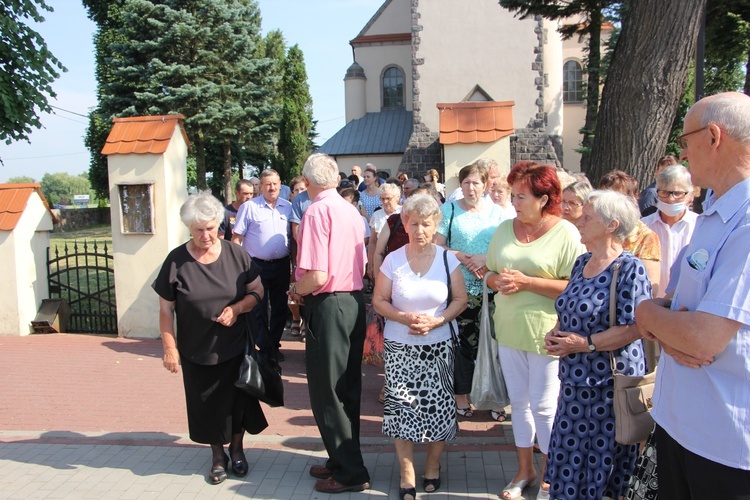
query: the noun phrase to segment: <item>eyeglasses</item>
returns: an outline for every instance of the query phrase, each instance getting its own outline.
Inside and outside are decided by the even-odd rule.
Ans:
[[[687,144],[686,137],[690,135],[694,134],[707,129],[709,128],[709,126],[705,126],[696,130],[694,130],[690,132],[679,135],[676,139],[677,142],[680,147],[680,148],[685,149],[687,148]]]
[[[561,204],[562,207],[566,207],[564,206],[575,208],[581,207],[584,204],[579,202],[571,201],[562,201]]]
[[[380,197],[381,202],[387,202],[394,198],[392,197],[394,196],[389,196],[391,197]]]
[[[658,197],[666,199],[673,198],[676,200],[679,200],[685,197],[689,193],[685,191],[677,191],[661,190],[657,189],[657,193]]]

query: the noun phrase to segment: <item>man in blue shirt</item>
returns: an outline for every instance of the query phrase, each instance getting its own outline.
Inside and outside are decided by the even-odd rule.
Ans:
[[[739,93],[722,93],[702,99],[689,110],[684,120],[684,133],[677,138],[682,149],[681,158],[688,161],[693,182],[712,190],[697,221],[692,240],[673,267],[677,271],[671,279],[674,295],[642,302],[636,310],[636,323],[643,336],[659,341],[664,351],[658,369],[652,416],[657,423],[656,432],[660,499],[750,498],[750,304],[750,135],[750,97]]]
[[[290,280],[289,236],[289,219],[291,215],[291,203],[279,196],[281,183],[279,174],[274,170],[266,169],[260,175],[260,196],[253,198],[241,205],[238,211],[233,232],[232,242],[242,245],[258,266],[265,293],[263,299],[254,312],[259,330],[256,341],[259,349],[270,353],[282,361],[284,356],[279,352],[280,342],[289,312],[286,293]]]

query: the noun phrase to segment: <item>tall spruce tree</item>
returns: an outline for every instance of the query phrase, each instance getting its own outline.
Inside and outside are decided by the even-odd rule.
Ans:
[[[586,60],[587,86],[585,95],[586,101],[586,113],[584,125],[581,131],[583,135],[581,145],[581,149],[584,153],[581,158],[581,170],[587,173],[589,164],[588,154],[593,143],[593,139],[597,126],[597,121],[602,73],[601,35],[606,10],[621,2],[614,0],[499,0],[500,5],[513,12],[517,12],[521,19],[527,18],[531,16],[539,16],[551,20],[561,20],[582,17],[582,23],[564,24],[560,27],[559,31],[565,40],[574,35],[581,35],[587,37],[586,54]]]
[[[288,50],[284,64],[282,94],[283,92],[283,103],[279,133],[278,150],[275,165],[282,178],[288,181],[295,176],[299,175],[305,160],[312,151],[314,145],[311,139],[315,137],[312,104],[302,50],[296,44]]]
[[[252,134],[268,133],[272,127],[265,121],[273,114],[273,107],[269,101],[269,59],[256,57],[256,44],[260,38],[260,13],[254,0],[166,0],[159,2],[144,0],[126,0],[122,3],[114,2],[118,12],[116,19],[109,9],[107,19],[113,26],[106,39],[108,53],[103,56],[107,74],[100,81],[100,113],[98,119],[105,122],[112,116],[180,113],[186,116],[185,123],[196,160],[196,181],[199,188],[206,188],[206,145],[211,142],[221,143],[223,162],[223,191],[231,194],[232,143],[245,143]]]

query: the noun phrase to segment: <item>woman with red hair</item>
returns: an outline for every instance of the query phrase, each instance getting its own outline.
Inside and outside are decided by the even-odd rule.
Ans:
[[[567,284],[574,262],[585,250],[578,231],[571,223],[561,218],[561,187],[554,167],[521,161],[508,174],[512,200],[517,216],[500,224],[490,243],[486,265],[489,271],[496,273],[488,278],[488,286],[496,291],[494,323],[500,362],[511,402],[513,430],[520,470],[501,493],[500,498],[508,500],[521,497],[525,488],[536,481],[537,475],[533,462],[533,448],[535,435],[546,459],[559,391],[558,360],[543,349],[545,334],[555,326],[557,318],[554,302]],[[543,483],[536,498],[549,498],[549,485]]]

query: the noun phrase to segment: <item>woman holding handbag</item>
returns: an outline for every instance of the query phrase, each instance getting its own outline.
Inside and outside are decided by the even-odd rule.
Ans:
[[[586,198],[578,225],[582,241],[590,251],[576,260],[567,286],[555,303],[559,323],[545,336],[545,348],[549,354],[560,356],[559,373],[561,388],[548,456],[546,479],[550,484],[550,495],[556,499],[584,499],[619,498],[624,494],[638,454],[638,445],[621,445],[615,441],[614,386],[610,356],[614,355],[616,372],[630,376],[644,375],[646,370],[643,346],[635,327],[635,308],[642,301],[651,297],[651,287],[646,269],[641,261],[623,248],[623,242],[639,221],[639,213],[635,202],[625,195],[608,190],[591,192]],[[610,317],[610,301],[612,290],[616,293],[615,317]]]
[[[373,299],[374,310],[386,319],[384,334],[385,382],[386,386],[383,425],[384,434],[393,437],[400,466],[400,500],[416,500],[416,481],[413,463],[414,443],[428,443],[423,484],[424,491],[430,493],[440,489],[440,458],[446,441],[454,439],[458,429],[453,390],[453,367],[455,318],[466,306],[466,292],[458,261],[453,255],[432,243],[441,215],[437,202],[430,195],[414,195],[407,199],[402,209],[403,225],[409,236],[409,243],[389,254],[384,261],[377,279]]]
[[[263,293],[259,272],[244,249],[230,241],[218,238],[218,227],[224,215],[224,207],[208,190],[190,196],[180,209],[181,221],[189,228],[191,240],[169,252],[152,286],[159,296],[160,309],[159,322],[164,349],[163,364],[170,373],[177,373],[181,364],[185,391],[190,440],[212,446],[212,464],[208,477],[210,484],[220,484],[226,480],[230,463],[235,476],[244,477],[248,472],[248,464],[243,451],[243,438],[245,430],[253,434],[259,433],[268,425],[257,399],[247,395],[235,386],[246,349],[247,340],[245,315],[259,303]],[[229,457],[223,448],[229,442]]]
[[[456,355],[464,358],[456,363],[455,384],[456,401],[458,415],[467,418],[473,417],[473,412],[467,396],[471,392],[474,362],[476,360],[483,285],[482,280],[489,244],[495,230],[506,217],[502,208],[484,196],[488,185],[489,173],[487,169],[475,162],[462,168],[458,176],[463,198],[459,200],[444,204],[441,208],[443,218],[436,235],[435,243],[451,251],[460,262],[468,296],[468,306],[457,319],[459,340],[459,349]],[[494,420],[501,422],[506,419],[505,412],[502,408],[496,408],[491,414]]]

